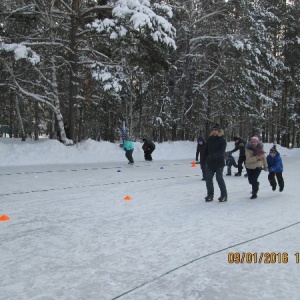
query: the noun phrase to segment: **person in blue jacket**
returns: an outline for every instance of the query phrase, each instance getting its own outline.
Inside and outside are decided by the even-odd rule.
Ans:
[[[123,146],[125,151],[125,155],[129,162],[127,163],[133,165],[134,163],[133,157],[134,145],[130,138],[127,135],[124,140]]]
[[[268,170],[269,172],[268,179],[269,181],[273,191],[275,191],[277,186],[277,183],[278,182],[279,187],[279,191],[282,192],[284,188],[284,182],[282,174],[283,170],[283,165],[282,160],[280,154],[277,150],[275,144],[270,150],[269,154],[267,157]],[[276,177],[277,178],[277,182],[276,181]]]

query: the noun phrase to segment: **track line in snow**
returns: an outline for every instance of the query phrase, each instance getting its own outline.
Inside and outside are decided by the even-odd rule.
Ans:
[[[66,172],[88,171],[93,170],[103,170],[118,169],[122,169],[127,167],[126,165],[124,166],[104,167],[98,167],[74,169],[65,169],[51,170],[39,171],[35,171],[27,172],[29,171],[24,172],[8,173],[0,174],[0,176],[5,176],[20,175],[39,174],[49,173]],[[169,163],[167,164],[162,162],[162,165],[164,166],[168,166],[185,165],[189,163],[175,163],[171,164]],[[129,166],[132,167],[138,167],[138,168],[142,167],[146,167],[153,166],[149,164],[147,165],[139,165]]]
[[[163,277],[175,271],[191,264],[195,262],[214,255],[219,253],[244,244],[257,240],[276,233],[285,230],[289,228],[300,224],[300,222],[297,222],[278,229],[259,236],[247,240],[221,249],[207,254],[192,260],[179,266],[172,269],[153,279],[143,283],[138,286],[119,295],[111,299],[112,300],[118,299],[135,291],[149,284],[153,283],[157,281]]]
[[[172,176],[168,177],[152,178],[142,180],[140,179],[128,181],[118,182],[102,183],[83,185],[79,185],[66,187],[58,188],[41,189],[28,191],[21,191],[9,193],[4,193],[0,194],[0,196],[20,195],[25,194],[43,192],[57,191],[78,188],[96,187],[101,186],[106,186],[118,184],[138,183],[143,182],[153,181],[160,180],[164,180],[184,178],[198,177],[201,175],[197,174],[196,175],[192,175]]]

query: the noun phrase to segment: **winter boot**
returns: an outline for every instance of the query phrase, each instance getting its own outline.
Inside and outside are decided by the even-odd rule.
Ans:
[[[241,176],[241,173],[235,173],[235,176]]]
[[[276,190],[276,186],[272,186],[272,191],[275,191]]]
[[[214,201],[213,200],[213,195],[209,195],[205,197],[205,201],[208,202]]]
[[[250,199],[256,199],[257,198],[257,194],[256,193],[252,193],[252,197],[251,195]]]
[[[226,202],[227,200],[227,196],[222,196],[218,198],[219,202]]]

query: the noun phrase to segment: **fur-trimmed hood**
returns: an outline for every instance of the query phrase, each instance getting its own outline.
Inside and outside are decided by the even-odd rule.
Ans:
[[[221,137],[224,136],[224,131],[225,130],[221,129],[218,134],[217,136]],[[212,136],[212,134],[209,135]]]
[[[263,143],[259,142],[255,148],[251,143],[252,142],[247,142],[245,146],[246,149],[252,151],[262,150],[264,147]]]

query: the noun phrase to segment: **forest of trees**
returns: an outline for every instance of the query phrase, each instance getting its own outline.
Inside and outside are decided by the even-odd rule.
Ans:
[[[224,129],[226,138],[230,141],[234,135],[246,139],[253,135],[259,135],[264,142],[273,142],[289,148],[300,146],[300,1],[272,0],[108,0],[0,0],[0,133],[6,133],[11,137],[38,139],[41,134],[55,140],[58,131],[63,142],[68,145],[63,124],[68,123],[70,130],[70,138],[76,143],[89,138],[114,142],[120,139],[122,123],[126,122],[127,130],[132,139],[139,140],[144,135],[158,142],[181,140],[193,140],[200,135],[207,136],[213,123],[219,123]]]

